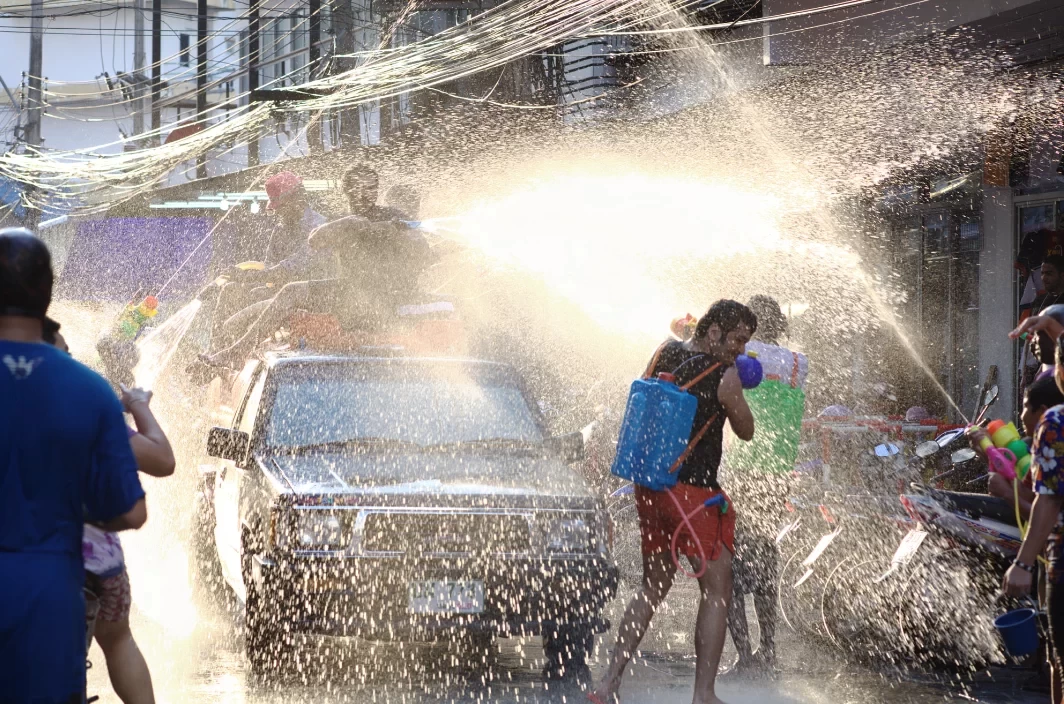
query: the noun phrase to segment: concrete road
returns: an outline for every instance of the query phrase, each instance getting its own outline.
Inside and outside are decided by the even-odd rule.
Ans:
[[[311,671],[299,673],[269,686],[255,683],[246,673],[240,633],[231,614],[196,605],[185,586],[182,559],[173,549],[153,552],[146,570],[139,567],[145,555],[134,539],[128,541],[134,589],[133,629],[152,669],[158,702],[249,704],[341,702],[410,704],[417,702],[549,702],[563,704],[587,701],[579,687],[544,683],[539,675],[541,651],[538,640],[500,642],[497,654],[488,668],[472,664],[466,654],[444,646],[410,646],[326,639],[316,642],[320,664]],[[781,670],[776,679],[755,681],[723,679],[717,693],[731,704],[841,704],[874,702],[916,704],[954,700],[1017,704],[1042,703],[1049,697],[1022,691],[1026,673],[982,675],[977,683],[951,684],[927,678],[920,682],[894,677],[847,662],[822,644],[804,642],[785,632],[780,638]],[[697,595],[688,583],[675,588],[644,643],[644,650],[629,670],[622,694],[625,703],[681,704],[690,701],[694,675],[691,632]],[[93,646],[89,693],[100,695],[104,704],[119,702],[108,685],[102,654]],[[595,671],[600,674],[613,637],[609,633],[599,640]],[[618,618],[626,593],[611,606],[611,617]],[[735,659],[729,643],[724,662]]]

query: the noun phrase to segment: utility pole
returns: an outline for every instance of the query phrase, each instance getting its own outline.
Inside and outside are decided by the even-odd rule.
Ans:
[[[161,128],[161,117],[158,105],[161,97],[161,58],[162,0],[152,0],[152,76],[151,80],[152,130],[156,140],[161,144],[162,138],[159,132]]]
[[[27,81],[28,88],[27,99],[27,112],[28,118],[25,134],[25,141],[29,147],[39,147],[41,143],[41,124],[43,117],[42,95],[43,53],[43,0],[31,0],[31,27],[29,65]],[[26,226],[32,229],[36,229],[40,219],[40,210],[36,208],[27,208]],[[33,185],[27,185],[24,192],[27,196],[33,191]]]
[[[146,79],[144,74],[145,60],[144,33],[144,0],[134,0],[134,54],[133,58],[134,68],[133,104],[134,108],[133,125],[133,133],[135,137],[144,133],[144,83]]]
[[[320,57],[321,25],[321,0],[309,0],[308,8],[309,10],[308,35],[309,51],[309,63],[312,71],[315,67]]]
[[[313,79],[313,72],[317,69],[320,56],[321,26],[321,0],[308,0],[309,21],[308,26],[308,79]],[[309,153],[313,154],[323,152],[324,144],[321,124],[321,114],[317,118],[308,117],[313,123],[308,127],[307,136]]]
[[[356,63],[352,57],[356,50],[356,42],[355,13],[352,0],[332,0],[331,13],[337,45],[336,52],[341,58],[337,59],[335,64],[338,72],[346,72],[355,67]],[[360,146],[361,136],[358,114],[359,107],[355,107],[337,111],[336,115],[340,121],[340,142],[344,147]]]
[[[260,0],[249,0],[248,55],[248,80],[249,96],[259,88],[260,35],[260,23],[259,8]],[[260,160],[258,135],[250,137],[247,147],[248,151],[248,166],[258,165]]]
[[[207,0],[197,0],[197,30],[198,52],[197,81],[197,122],[200,129],[206,129],[207,109],[207,35],[208,31],[207,14]],[[202,179],[207,177],[207,156],[205,152],[199,155],[197,159],[197,178]]]

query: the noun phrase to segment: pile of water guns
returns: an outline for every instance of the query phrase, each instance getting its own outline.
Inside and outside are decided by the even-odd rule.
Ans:
[[[991,471],[1002,476],[1007,480],[1024,479],[1029,469],[1032,459],[1026,442],[1012,422],[1006,423],[1000,420],[994,420],[988,424],[985,435],[980,440],[980,447],[987,455]]]

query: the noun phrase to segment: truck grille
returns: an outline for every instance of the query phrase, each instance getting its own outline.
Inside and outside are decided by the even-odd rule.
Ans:
[[[472,554],[527,553],[530,549],[530,529],[528,519],[522,515],[459,513],[442,513],[438,514],[398,512],[394,513],[373,513],[367,516],[363,529],[362,549],[369,552],[393,552],[427,554]]]

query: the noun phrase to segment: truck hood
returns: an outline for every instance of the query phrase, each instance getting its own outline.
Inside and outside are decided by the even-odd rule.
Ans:
[[[579,472],[556,459],[500,453],[487,455],[377,454],[328,453],[307,455],[273,455],[268,460],[295,494],[349,493],[368,494],[496,495],[591,498],[591,493]]]

